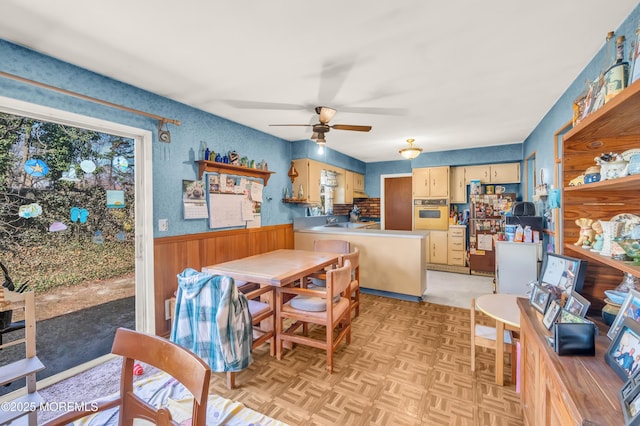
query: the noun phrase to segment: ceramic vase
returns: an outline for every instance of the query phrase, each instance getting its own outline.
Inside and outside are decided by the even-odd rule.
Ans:
[[[623,222],[613,221],[605,221],[599,220],[600,224],[602,225],[603,245],[599,255],[607,256],[611,256],[612,252],[612,245],[613,239],[619,236],[623,226]]]

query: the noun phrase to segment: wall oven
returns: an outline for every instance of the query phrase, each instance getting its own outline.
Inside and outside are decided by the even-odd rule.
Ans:
[[[449,207],[447,199],[414,199],[414,229],[419,230],[447,230],[449,225]]]

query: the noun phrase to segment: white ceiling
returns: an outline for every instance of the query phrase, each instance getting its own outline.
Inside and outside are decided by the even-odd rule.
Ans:
[[[0,33],[1,38],[290,141],[311,137],[309,127],[272,127],[268,124],[304,124],[316,122],[314,107],[321,104],[339,110],[330,124],[372,125],[371,133],[335,130],[326,135],[328,147],[366,162],[399,160],[398,149],[406,146],[405,140],[412,137],[425,152],[516,143],[523,141],[604,43],[606,33],[617,28],[638,3],[631,0],[540,0],[536,1],[492,0],[485,1],[453,0],[348,1],[326,0],[314,3],[297,0],[248,1],[162,0],[1,0]]]

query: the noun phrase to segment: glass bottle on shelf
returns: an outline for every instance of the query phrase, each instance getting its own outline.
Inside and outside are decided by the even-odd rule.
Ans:
[[[624,47],[625,37],[623,36],[616,37],[615,58],[614,62],[605,73],[604,78],[605,104],[627,87],[629,67],[629,63],[624,60]]]

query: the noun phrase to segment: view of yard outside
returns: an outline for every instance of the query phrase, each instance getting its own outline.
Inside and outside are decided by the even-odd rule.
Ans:
[[[129,275],[134,271],[134,140],[78,128],[0,113],[0,262],[6,266],[16,288],[25,282],[38,293],[60,286],[71,287],[90,281],[103,280]]]

